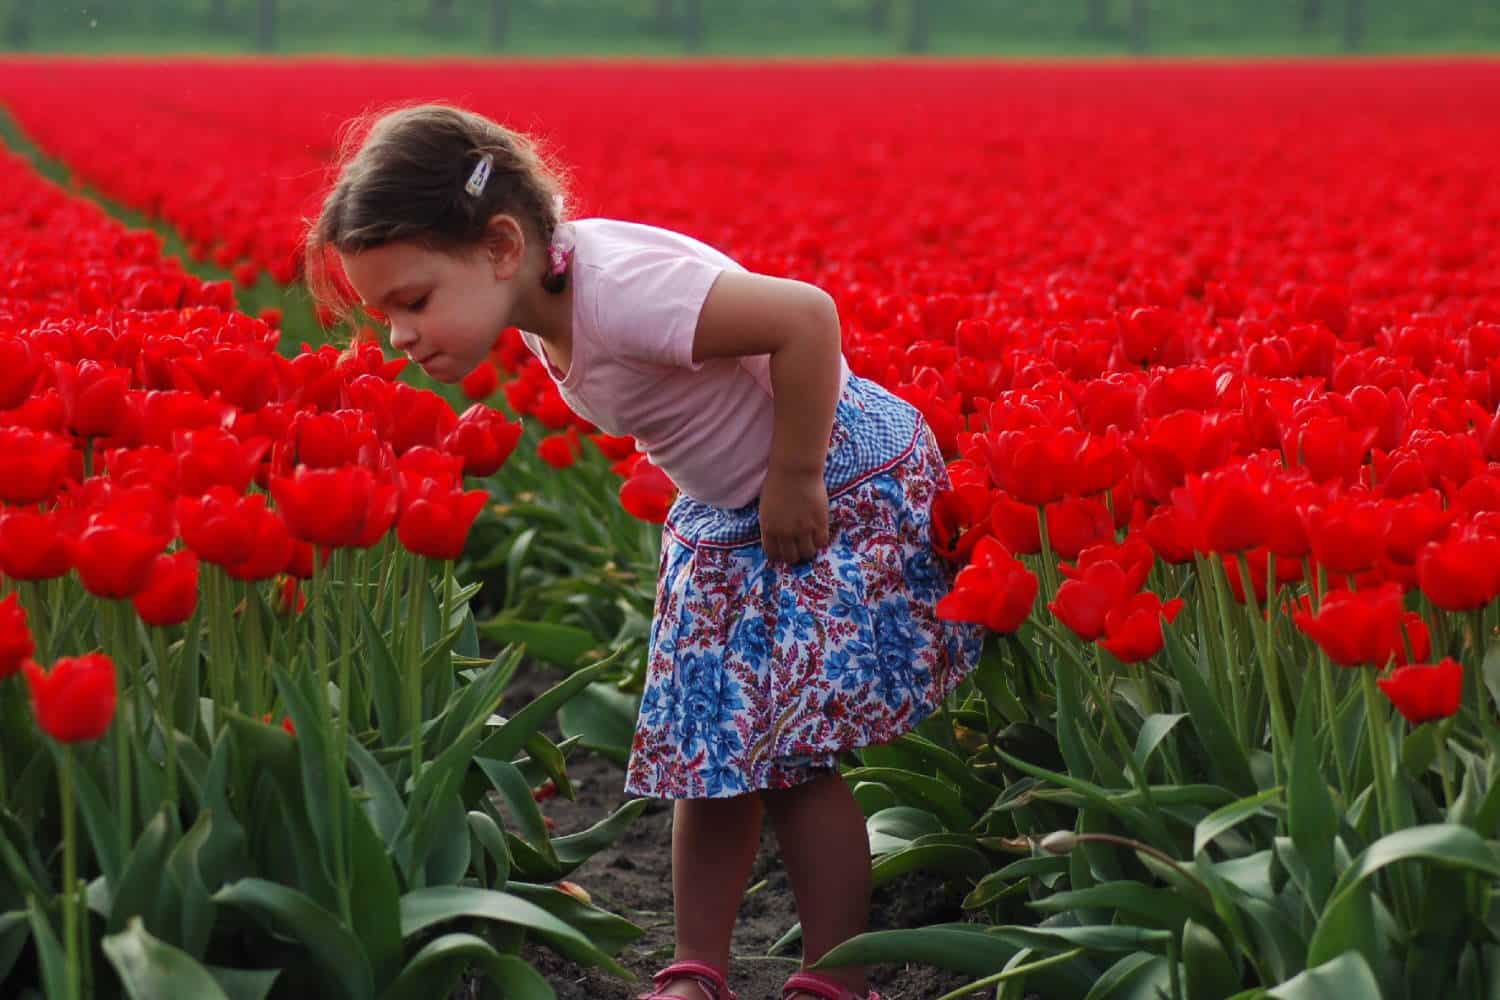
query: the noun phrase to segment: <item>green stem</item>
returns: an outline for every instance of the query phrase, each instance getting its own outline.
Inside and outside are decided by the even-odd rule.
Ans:
[[[936,1000],[955,1000],[983,988],[1028,975],[1034,972],[1056,965],[1065,964],[1085,953],[1085,948],[1074,949],[1031,962],[1009,968],[1001,972],[973,982],[941,996]]]
[[[169,662],[169,656],[163,628],[151,628],[157,675],[156,714],[165,749],[166,777],[163,805],[173,809],[177,800],[177,758],[175,717],[176,689],[177,680]]]
[[[1084,669],[1080,671],[1087,679],[1095,699],[1105,717],[1106,725],[1115,741],[1119,752],[1136,785],[1147,808],[1145,816],[1153,829],[1153,835],[1160,843],[1167,844],[1172,843],[1172,839],[1161,820],[1159,810],[1152,793],[1147,775],[1136,759],[1129,742],[1114,712],[1111,698],[1102,691],[1097,674]],[[1101,675],[1104,669],[1102,650],[1096,643],[1095,648],[1095,663]]]
[[[1214,597],[1214,610],[1219,626],[1224,656],[1225,672],[1228,676],[1231,692],[1230,719],[1236,740],[1243,745],[1248,745],[1244,712],[1248,709],[1241,683],[1240,669],[1235,654],[1237,645],[1229,622],[1227,586],[1221,563],[1217,555],[1211,554],[1200,562],[1200,573],[1207,573]]]
[[[1366,713],[1367,733],[1370,742],[1377,808],[1384,828],[1378,832],[1381,836],[1397,832],[1399,825],[1395,810],[1392,764],[1384,722],[1384,713],[1374,669],[1361,667],[1359,671]],[[1401,872],[1395,871],[1390,874],[1404,926],[1410,927],[1409,918],[1417,911],[1407,893],[1407,886]]]
[[[81,997],[81,980],[82,958],[80,953],[77,888],[77,862],[75,806],[73,791],[73,749],[69,743],[62,744],[62,761],[59,786],[62,812],[64,848],[62,896],[68,994],[74,998]]]
[[[1252,628],[1261,638],[1259,644],[1260,662],[1265,680],[1266,692],[1272,723],[1272,750],[1273,768],[1276,785],[1284,785],[1287,768],[1284,755],[1291,753],[1293,744],[1291,732],[1281,694],[1279,674],[1269,618],[1263,618],[1254,586],[1247,556],[1242,552],[1237,557],[1246,596],[1246,605],[1252,615]],[[1267,586],[1268,597],[1273,599],[1273,578],[1268,575]],[[1268,573],[1274,572],[1274,555],[1268,554]]]
[[[123,856],[128,856],[133,837],[133,815],[134,809],[130,749],[130,724],[120,716],[124,712],[117,712],[112,728],[112,747],[115,758],[116,786],[114,790],[119,844]],[[116,702],[122,710],[128,705],[129,691],[126,686],[127,669],[118,661],[125,655],[122,648],[115,651]],[[101,612],[114,627],[110,629],[118,642],[118,621],[126,612],[123,602],[110,600],[102,602]]]
[[[345,549],[340,556],[342,595],[338,681],[340,708],[339,720],[335,732],[335,741],[341,765],[345,755],[353,701],[350,683],[350,676],[352,660],[352,625],[354,617],[354,593],[355,567],[351,552]]]
[[[407,620],[405,632],[405,654],[402,666],[406,683],[407,726],[409,743],[411,778],[414,786],[421,763],[421,747],[422,699],[423,679],[421,673],[421,616],[422,602],[419,596],[419,589],[427,585],[422,569],[424,564],[419,557],[409,556],[411,567],[407,592]]]

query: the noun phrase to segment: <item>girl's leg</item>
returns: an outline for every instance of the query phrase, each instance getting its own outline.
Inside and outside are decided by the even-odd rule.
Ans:
[[[675,802],[672,845],[672,874],[676,936],[675,959],[704,961],[728,973],[732,929],[759,845],[763,811],[761,800],[754,793],[720,799],[686,799]],[[668,984],[665,994],[704,1000],[704,991],[689,980]]]
[[[863,814],[843,777],[835,770],[793,788],[762,792],[763,798],[789,875],[802,925],[804,965],[810,965],[836,945],[867,930],[871,894],[869,841]],[[863,967],[843,967],[821,972],[863,997],[868,986]]]

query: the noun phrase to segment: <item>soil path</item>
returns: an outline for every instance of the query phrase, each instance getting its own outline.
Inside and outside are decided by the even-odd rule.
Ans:
[[[641,980],[629,985],[603,972],[568,961],[549,949],[529,944],[522,954],[548,979],[560,1000],[623,1000],[649,991],[650,975],[672,960],[673,916],[670,876],[671,802],[650,799],[644,812],[616,843],[593,857],[570,877],[591,894],[595,903],[638,924],[647,932],[616,957]],[[779,1000],[781,983],[799,966],[800,947],[772,957],[766,951],[797,921],[794,899],[770,829],[764,832],[733,935],[730,986],[742,1000]],[[622,766],[593,754],[573,754],[567,768],[577,796],[572,802],[557,796],[541,804],[557,835],[577,832],[602,819],[624,802]],[[917,872],[876,889],[872,901],[871,930],[905,928],[965,919],[957,892],[946,889],[940,879]],[[968,977],[924,966],[894,964],[869,968],[870,982],[884,1000],[931,1000],[972,980]],[[564,676],[527,663],[508,690],[501,711],[508,714]]]

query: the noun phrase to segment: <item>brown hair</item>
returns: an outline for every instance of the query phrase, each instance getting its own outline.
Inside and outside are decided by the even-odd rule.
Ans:
[[[305,239],[305,271],[314,299],[343,318],[352,307],[352,295],[340,276],[330,274],[330,252],[355,253],[404,239],[446,253],[465,253],[483,244],[490,218],[498,213],[514,214],[530,237],[547,246],[561,220],[564,186],[559,171],[547,162],[535,141],[474,112],[439,104],[423,104],[363,116],[350,123],[342,145],[338,175]],[[465,185],[484,156],[492,158],[490,174],[479,196],[468,192]],[[543,281],[549,291],[561,292],[567,277]]]

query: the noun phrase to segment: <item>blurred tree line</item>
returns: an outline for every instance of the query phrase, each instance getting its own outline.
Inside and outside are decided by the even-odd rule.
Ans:
[[[995,50],[1005,50],[1007,41],[1031,40],[1066,49],[1070,39],[1088,51],[1117,50],[1141,53],[1190,47],[1194,41],[1253,37],[1275,52],[1278,38],[1292,47],[1316,38],[1326,48],[1362,51],[1375,25],[1389,48],[1404,38],[1419,48],[1423,38],[1472,39],[1476,47],[1500,44],[1500,0],[390,0],[379,4],[358,0],[101,0],[96,4],[40,4],[33,0],[0,0],[4,43],[11,49],[66,48],[68,40],[98,31],[97,38],[171,35],[191,39],[218,39],[268,53],[289,48],[293,35],[351,37],[370,31],[380,44],[461,38],[471,50],[525,51],[517,26],[525,21],[531,41],[545,32],[553,47],[579,32],[611,38],[622,52],[636,39],[648,50],[692,52],[722,47],[712,42],[734,39],[741,50],[755,51],[757,39],[775,51],[777,40],[823,38],[822,49],[919,53],[934,51],[937,35],[995,40]]]

